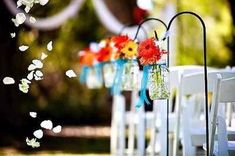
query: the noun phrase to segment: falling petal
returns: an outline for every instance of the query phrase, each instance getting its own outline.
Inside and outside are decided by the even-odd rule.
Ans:
[[[60,133],[62,128],[59,124],[58,126],[55,127],[51,130],[55,133]]]
[[[28,138],[27,136],[26,141],[27,145],[33,147],[31,148],[35,148],[40,147],[40,143],[38,142],[37,142],[36,138],[30,139],[32,140],[28,139]]]
[[[30,64],[28,68],[29,71],[35,70],[36,69],[36,65],[32,64]]]
[[[43,62],[42,64],[41,60],[35,59],[31,62],[37,67],[35,68],[42,68],[43,66]]]
[[[35,74],[39,77],[42,77],[43,75],[43,73],[41,71],[37,70]]]
[[[50,0],[39,0],[40,5],[46,5],[49,1]]]
[[[29,19],[30,23],[36,23],[36,19],[35,18],[31,16]]]
[[[11,38],[15,38],[16,34],[17,33],[11,33],[10,32]]]
[[[21,80],[22,85],[23,84],[29,84],[32,83],[28,80],[24,78]]]
[[[28,81],[29,80],[32,80],[33,78],[34,71],[31,71],[27,76]]]
[[[28,93],[29,87],[30,86],[26,83],[21,83],[23,84],[19,84],[19,90],[23,92],[24,93]]]
[[[40,77],[35,74],[34,75],[34,79],[37,81],[39,81],[43,79],[43,77]]]
[[[23,52],[27,50],[29,47],[24,45],[23,45],[19,47],[19,50]]]
[[[3,83],[6,85],[10,85],[15,83],[15,80],[13,78],[9,77],[6,77],[3,79]]]
[[[41,56],[41,60],[44,60],[46,58],[48,57],[46,56],[49,56],[44,53],[42,53]]]
[[[26,18],[25,14],[23,13],[18,13],[17,15],[16,13],[16,18],[11,20],[14,22],[14,23],[16,27],[17,27],[25,22]]]
[[[37,113],[35,112],[29,112],[29,114],[32,118],[36,118],[37,117]]]
[[[53,47],[52,45],[53,43],[51,40],[47,45],[47,49],[48,51],[52,51]]]
[[[33,134],[36,138],[41,139],[43,136],[43,131],[40,129],[35,131],[34,130]]]
[[[68,76],[70,78],[77,77],[77,76],[73,70],[70,70],[66,71],[66,76]]]
[[[45,120],[41,122],[40,126],[43,128],[51,130],[53,126],[53,124],[51,120]]]

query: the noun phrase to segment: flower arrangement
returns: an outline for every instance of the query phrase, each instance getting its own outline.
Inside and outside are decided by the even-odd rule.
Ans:
[[[137,107],[140,107],[145,101],[148,105],[150,103],[147,97],[146,92],[148,86],[149,91],[150,99],[154,100],[159,99],[165,99],[169,98],[168,71],[164,57],[167,53],[159,44],[159,41],[154,38],[150,38],[140,42],[138,49],[138,58],[140,62],[140,63],[143,67],[143,75],[141,85],[141,90],[140,99],[138,103],[137,102]]]

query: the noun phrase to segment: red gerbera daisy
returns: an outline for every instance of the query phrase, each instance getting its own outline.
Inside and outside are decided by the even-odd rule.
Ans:
[[[140,59],[140,63],[144,65],[149,64],[153,64],[160,60],[161,58],[162,52],[163,52],[158,45],[155,44],[154,39],[155,38],[149,38],[151,39],[147,39],[140,43],[138,50],[138,56]]]
[[[111,48],[107,46],[108,47],[105,47],[101,48],[97,54],[97,60],[100,62],[105,62],[110,60],[111,54]]]
[[[112,37],[111,41],[113,42],[115,47],[120,51],[124,46],[126,42],[130,40],[128,36],[126,35],[120,35]]]

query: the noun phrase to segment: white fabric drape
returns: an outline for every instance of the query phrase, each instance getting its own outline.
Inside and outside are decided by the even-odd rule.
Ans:
[[[59,27],[70,18],[76,15],[79,10],[81,7],[84,1],[85,0],[72,0],[70,4],[62,11],[55,15],[50,17],[40,18],[36,18],[37,22],[33,24],[29,22],[29,16],[27,19],[25,23],[26,24],[29,26],[42,30],[51,30]],[[15,2],[11,0],[4,0],[4,2],[13,15],[14,15],[20,12],[25,12],[17,7]]]
[[[59,27],[70,18],[76,15],[79,10],[83,4],[84,0],[72,0],[70,4],[62,11],[55,15],[50,17],[40,18],[36,18],[37,22],[33,24],[29,22],[28,17],[25,23],[26,24],[31,27],[36,28],[42,30],[51,30]],[[103,0],[92,0],[95,10],[99,19],[104,26],[111,32],[117,35],[120,31],[125,25],[124,25],[116,19],[107,7]],[[5,3],[7,7],[11,12],[14,15],[20,12],[24,11],[18,8],[17,9],[15,2],[11,0],[4,0]],[[137,29],[137,25],[132,27],[126,27],[125,29],[125,33],[127,33],[130,37],[134,37],[135,34]],[[138,36],[143,38],[144,34],[144,33],[141,29]]]

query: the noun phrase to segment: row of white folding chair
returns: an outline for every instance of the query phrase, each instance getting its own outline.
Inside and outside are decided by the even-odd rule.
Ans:
[[[138,92],[132,92],[131,105],[131,110],[127,112],[125,110],[125,99],[121,99],[124,97],[118,96],[114,96],[112,112],[111,135],[111,153],[129,153],[130,155],[136,153],[134,147],[135,133],[137,133],[137,149],[138,153],[144,153],[143,149],[145,146],[144,138],[140,138],[139,136],[143,135],[144,129],[144,125],[151,125],[151,139],[149,149],[147,152],[153,155],[157,152],[154,147],[159,151],[159,148],[156,143],[156,130],[160,128],[160,142],[162,150],[161,151],[161,155],[165,155],[166,142],[165,137],[166,139],[166,134],[164,129],[166,125],[164,125],[166,120],[166,116],[164,115],[166,111],[166,105],[164,101],[154,101],[154,105],[153,112],[144,112],[143,107],[136,112],[135,105],[138,99]],[[178,88],[179,83],[180,79],[180,75],[183,73],[190,73],[204,70],[202,66],[189,65],[191,66],[186,66],[178,66],[170,68],[170,82],[171,92]],[[173,132],[174,128],[175,114],[170,112],[170,132]],[[125,128],[127,124],[129,128],[128,137],[128,148],[125,152],[125,132]],[[170,111],[172,104],[172,97],[170,103]],[[160,126],[159,121],[163,124]],[[134,128],[137,127],[137,130]],[[177,93],[176,98],[177,100]]]
[[[183,120],[182,137],[183,151],[183,155],[195,155],[195,146],[202,145],[205,140],[205,130],[201,129],[202,126],[201,126],[194,128],[194,132],[191,131],[193,130],[189,127],[192,125],[191,123],[193,120],[195,125],[199,125],[201,123],[200,122],[204,124],[205,123],[204,119],[203,121],[197,120],[192,119],[192,114],[196,112],[192,112],[193,105],[195,105],[192,101],[189,105],[190,100],[188,100],[184,97],[187,95],[193,95],[201,93],[205,92],[204,91],[204,73],[197,73],[195,74],[190,74],[182,75],[182,76],[179,89],[179,103],[178,101],[179,106],[177,110],[177,123],[175,133],[175,139],[174,154],[175,156],[177,155],[178,147],[179,136],[181,113],[182,110]],[[216,74],[220,73],[224,78],[235,76],[235,72],[220,71],[218,72],[208,72],[208,91],[211,92],[213,91],[213,83],[215,82],[216,78]]]
[[[167,136],[166,129],[166,117],[167,119],[166,112],[166,104],[167,106],[166,100],[156,100],[154,101],[153,110],[153,121],[151,133],[151,142],[150,140],[151,150],[151,155],[159,151],[159,144],[160,144],[160,154],[161,156],[165,156],[166,154],[166,134]],[[184,74],[192,73],[197,72],[202,72],[204,68],[202,67],[204,66],[192,65],[187,65],[185,66],[178,66],[170,67],[170,91],[171,93],[175,92],[176,94],[175,93],[176,102],[178,102],[178,90],[180,82],[181,75]],[[169,116],[169,133],[173,133],[175,128],[176,118],[175,111],[171,112],[173,105],[173,95],[172,93],[169,102],[170,109]],[[156,139],[156,133],[157,129],[159,130],[159,134],[160,138],[159,140]],[[213,71],[217,69],[212,68],[208,68],[209,71]],[[175,107],[179,104],[175,103]],[[170,154],[171,152],[172,151],[170,147]],[[160,141],[160,143],[156,143],[158,142],[156,141]],[[171,146],[172,142],[170,142]],[[153,147],[155,147],[155,148],[151,148]],[[159,123],[160,120],[160,125]]]
[[[209,139],[210,145],[209,144],[210,150],[209,149],[210,156],[214,155],[218,156],[222,155],[223,156],[234,155],[235,153],[235,142],[233,141],[228,141],[227,132],[226,130],[227,128],[225,120],[224,109],[223,109],[224,104],[228,103],[235,102],[235,77],[227,79],[222,79],[222,75],[217,75],[217,80],[214,86],[215,86],[213,92],[214,92],[212,100],[211,117],[210,123],[211,121],[210,128],[210,135]],[[218,139],[217,137],[218,142],[215,142],[215,138],[216,130],[217,128]],[[213,146],[216,145],[218,146]]]

